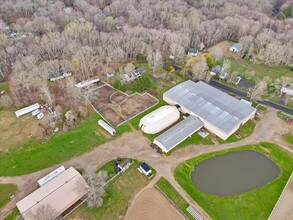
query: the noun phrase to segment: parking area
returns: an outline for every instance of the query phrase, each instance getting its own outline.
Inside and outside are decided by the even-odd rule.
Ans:
[[[102,84],[101,86],[96,88],[92,90],[88,93],[87,98],[96,112],[103,116],[113,127],[117,127],[127,120],[137,115],[158,103],[157,99],[151,95],[147,93],[141,94],[136,93],[129,95],[118,90],[114,88],[107,84]]]

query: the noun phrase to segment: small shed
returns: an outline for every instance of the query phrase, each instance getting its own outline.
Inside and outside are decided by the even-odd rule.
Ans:
[[[140,168],[140,169],[146,176],[150,174],[151,172],[152,174],[152,171],[150,167],[149,167],[145,162],[141,164],[139,168]]]
[[[188,55],[195,56],[199,55],[198,54],[198,49],[194,48],[189,48],[188,53]]]
[[[113,136],[117,135],[116,134],[116,130],[109,125],[104,121],[100,119],[98,122],[98,124],[102,127],[109,133]]]
[[[36,104],[31,105],[19,110],[15,111],[15,114],[18,119],[20,116],[21,116],[31,112],[35,110],[40,108],[40,106],[37,102]]]
[[[236,44],[232,44],[230,48],[230,51],[238,53],[243,49],[243,44],[239,43],[234,43]]]

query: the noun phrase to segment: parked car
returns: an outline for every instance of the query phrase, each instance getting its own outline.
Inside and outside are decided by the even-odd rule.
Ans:
[[[39,114],[41,112],[39,111],[41,110],[37,109],[33,111],[32,112],[32,116],[35,116]]]
[[[37,116],[37,120],[38,118],[39,120],[43,118],[44,116],[44,114],[43,113],[39,113]]]

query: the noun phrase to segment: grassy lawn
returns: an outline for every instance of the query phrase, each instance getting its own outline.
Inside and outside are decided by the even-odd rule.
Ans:
[[[293,133],[288,133],[290,134],[286,134],[284,137],[287,143],[288,142],[289,144],[293,144]]]
[[[0,184],[0,209],[6,205],[10,200],[10,196],[14,194],[16,192],[17,188],[17,186],[13,184]]]
[[[106,193],[103,199],[103,204],[101,207],[93,209],[89,209],[86,204],[84,204],[71,214],[68,219],[71,217],[78,216],[84,219],[91,220],[98,219],[113,220],[122,219],[126,212],[131,202],[137,193],[149,183],[148,179],[137,171],[137,167],[138,167],[140,163],[134,159],[134,163],[130,168],[107,185],[105,189]],[[100,170],[109,170],[111,166],[114,166],[110,163],[106,163]]]
[[[20,214],[16,206],[15,208],[13,208],[12,212],[3,219],[6,220],[13,220],[17,219],[17,218]]]
[[[162,176],[156,184],[156,186],[168,196],[168,197],[185,215],[191,219],[193,219],[193,217],[188,213],[189,212],[185,209],[189,207],[189,206],[188,202],[176,191],[176,189],[163,177]]]
[[[110,140],[114,138],[107,139],[104,135],[97,132],[99,126],[97,122],[100,116],[95,113],[91,113],[88,118],[83,121],[75,128],[64,133],[55,136],[46,142],[42,142],[37,140],[31,140],[27,142],[22,146],[9,152],[0,152],[0,159],[1,163],[0,170],[0,176],[12,176],[21,175],[37,171],[69,159],[74,156],[80,155],[102,144],[107,140]],[[131,130],[130,126],[127,123],[118,128],[118,135]]]
[[[267,107],[263,105],[259,104],[258,104],[256,108],[257,108],[257,110],[265,112],[263,111],[267,111]]]
[[[234,134],[233,134],[228,138],[225,141],[220,138],[218,138],[219,143],[221,144],[235,142],[247,137],[251,135],[253,132],[256,125],[255,121],[249,120],[235,132],[241,136],[241,138],[239,138]]]
[[[293,116],[289,116],[289,115],[280,111],[277,112],[277,117],[283,120],[284,120],[288,117],[293,117]]]
[[[254,64],[251,62],[247,60],[243,59],[238,59],[238,60],[231,58],[227,58],[230,60],[231,64],[231,71],[235,71],[241,74],[244,74],[246,70],[254,70],[255,72],[255,76],[262,78],[266,76],[267,76],[273,79],[279,78],[283,76],[292,76],[289,67],[283,66],[272,67],[268,67],[262,64]]]
[[[254,219],[267,219],[271,212],[281,193],[293,170],[293,155],[276,145],[268,143],[262,143],[255,145],[249,145],[222,151],[215,152],[207,154],[188,160],[176,167],[174,175],[176,180],[195,201],[209,214],[212,219],[245,219],[249,220]],[[254,150],[264,154],[279,165],[281,169],[281,175],[275,180],[262,187],[238,195],[232,196],[221,197],[203,193],[196,188],[193,184],[190,175],[193,170],[195,165],[206,159],[219,155],[235,151],[239,151],[242,150]]]
[[[9,89],[9,82],[5,81],[6,82],[0,82],[0,91],[4,90],[6,95],[8,93],[10,92]]]

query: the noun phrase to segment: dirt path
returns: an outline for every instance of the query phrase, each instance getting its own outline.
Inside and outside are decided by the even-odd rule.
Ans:
[[[276,111],[270,110],[264,114],[261,120],[257,125],[253,134],[247,138],[234,143],[224,144],[219,144],[208,146],[202,145],[190,146],[176,151],[170,156],[162,156],[156,153],[153,149],[149,147],[149,141],[144,137],[140,131],[131,132],[119,137],[112,141],[100,146],[92,151],[46,169],[33,173],[21,176],[11,177],[0,177],[0,183],[15,183],[18,187],[18,192],[15,196],[0,212],[0,218],[2,218],[10,212],[15,206],[16,202],[20,200],[37,188],[37,180],[61,165],[68,167],[72,166],[76,168],[100,167],[107,162],[119,156],[122,157],[131,157],[148,163],[156,169],[158,177],[163,175],[183,197],[185,199],[193,206],[197,209],[199,213],[207,219],[210,217],[201,209],[177,183],[173,177],[173,173],[177,165],[188,159],[207,153],[236,147],[248,144],[255,144],[261,142],[271,142],[276,143],[282,147],[293,153],[293,146],[287,143],[282,140],[282,135],[286,133],[290,130],[292,131],[292,127],[276,117]]]

